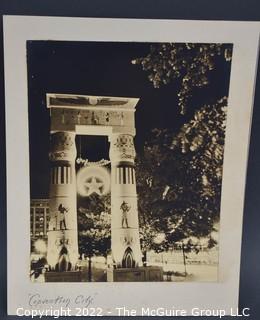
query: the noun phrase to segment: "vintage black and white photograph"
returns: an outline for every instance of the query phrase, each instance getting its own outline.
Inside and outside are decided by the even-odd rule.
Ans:
[[[30,276],[31,282],[89,282],[154,281],[191,282],[218,281],[221,190],[230,76],[232,57],[232,44],[212,43],[169,43],[34,41],[27,41],[28,98],[30,171],[30,229],[31,235]]]
[[[7,203],[8,314],[49,314],[49,310],[54,310],[61,316],[62,308],[69,308],[72,315],[88,315],[89,308],[100,311],[99,315],[121,316],[126,315],[158,315],[158,309],[173,312],[172,308],[184,311],[185,315],[194,315],[193,310],[224,310],[225,315],[233,315],[233,310],[238,310],[242,235],[244,224],[245,195],[251,124],[254,119],[253,110],[259,47],[259,23],[255,22],[161,20],[15,16],[6,16],[4,20],[4,46]]]

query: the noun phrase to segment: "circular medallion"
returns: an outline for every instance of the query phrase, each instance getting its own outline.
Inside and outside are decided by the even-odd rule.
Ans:
[[[99,100],[95,97],[90,97],[89,100],[89,104],[92,105],[97,105],[98,101]]]
[[[109,192],[110,188],[110,175],[108,170],[102,167],[94,166],[90,166],[92,167],[84,167],[80,169],[77,175],[77,189],[78,193],[82,196],[89,196],[94,193],[95,193],[101,196],[106,194]]]

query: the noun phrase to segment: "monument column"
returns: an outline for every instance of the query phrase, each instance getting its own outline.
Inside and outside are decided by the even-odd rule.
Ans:
[[[135,169],[135,163],[134,163],[136,154],[132,134],[124,133],[111,133],[110,138],[111,181],[111,211],[112,215],[111,222],[111,245],[113,260],[118,268],[134,268],[142,265],[142,257],[140,245],[138,215],[136,186]]]
[[[49,154],[51,175],[50,180],[50,219],[48,233],[48,243],[47,260],[51,270],[58,271],[66,271],[75,270],[75,267],[78,260],[78,246],[77,223],[76,185],[75,160],[76,156],[75,133],[63,131],[55,132],[50,135],[50,150]]]

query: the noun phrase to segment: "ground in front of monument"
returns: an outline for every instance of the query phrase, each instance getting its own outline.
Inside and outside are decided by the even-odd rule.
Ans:
[[[218,252],[215,248],[210,250],[206,249],[197,254],[192,253],[186,254],[185,261],[182,250],[177,249],[167,253],[161,253],[149,252],[147,255],[148,258],[147,265],[150,266],[162,267],[163,272],[161,281],[186,282],[201,282],[218,281]],[[113,263],[111,255],[106,258],[100,256],[98,257],[93,257],[91,260],[87,257],[83,256],[81,260],[78,260],[78,266],[82,273],[81,280],[83,282],[105,282],[109,281],[108,273],[112,270],[111,266]],[[45,282],[44,272],[31,276],[31,280],[36,283]],[[34,253],[36,254],[32,254],[32,258],[35,262],[42,258],[42,255]]]

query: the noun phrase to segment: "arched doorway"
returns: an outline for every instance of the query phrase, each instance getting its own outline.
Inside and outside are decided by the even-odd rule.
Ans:
[[[129,246],[125,251],[122,262],[122,267],[125,268],[134,268],[135,266],[135,261],[133,257],[133,252],[131,248]]]

